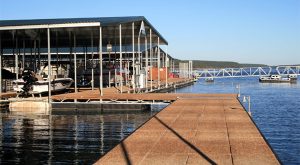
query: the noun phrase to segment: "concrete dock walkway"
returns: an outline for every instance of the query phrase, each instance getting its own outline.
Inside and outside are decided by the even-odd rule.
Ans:
[[[139,128],[94,164],[170,164],[249,164],[281,164],[247,113],[238,100],[235,95],[208,95],[202,94],[198,96],[194,95],[182,95],[177,97],[176,101],[172,103]]]

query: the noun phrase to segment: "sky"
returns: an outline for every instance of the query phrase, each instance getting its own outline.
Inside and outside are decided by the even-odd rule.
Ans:
[[[149,1],[131,0],[30,0],[0,0],[0,20],[29,19],[58,18],[99,17],[128,16],[145,16],[150,22],[168,42],[168,53],[173,57],[184,60],[230,61],[242,63],[255,63],[273,65],[281,65],[300,64],[300,0],[163,0],[153,0]]]

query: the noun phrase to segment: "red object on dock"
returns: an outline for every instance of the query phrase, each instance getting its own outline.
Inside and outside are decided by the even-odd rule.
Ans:
[[[149,69],[148,80],[151,80],[151,73],[152,75],[152,80],[158,80],[158,68],[154,67],[153,67]],[[160,80],[166,80],[166,69],[168,69],[169,68],[164,67],[159,69],[160,75]],[[169,71],[167,70],[167,74],[168,78],[170,78],[169,73]]]

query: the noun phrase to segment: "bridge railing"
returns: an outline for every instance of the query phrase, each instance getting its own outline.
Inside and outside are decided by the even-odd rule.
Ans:
[[[195,74],[202,78],[213,77],[217,78],[220,77],[242,77],[261,76],[268,76],[274,74],[286,75],[291,74],[295,74],[300,75],[300,66],[276,66],[274,67],[258,67],[238,68],[231,68],[211,69],[199,69],[194,71]]]

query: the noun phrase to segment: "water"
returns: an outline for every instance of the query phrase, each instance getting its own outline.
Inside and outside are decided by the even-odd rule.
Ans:
[[[215,79],[215,83],[207,83],[202,80],[198,81],[195,85],[180,89],[177,89],[176,92],[181,93],[238,93],[237,85],[240,84],[241,96],[250,96],[251,102],[251,110],[253,119],[276,153],[283,164],[300,164],[300,87],[300,81],[296,84],[274,83],[275,84],[259,83],[258,81],[258,77],[253,77],[251,78],[225,78]],[[247,108],[249,107],[247,103],[243,105]]]
[[[150,111],[134,112],[126,111],[119,113],[101,113],[94,111],[87,111],[90,113],[68,114],[28,114],[0,113],[0,164],[23,164],[24,162],[32,164],[91,164],[100,158],[104,153],[108,151],[153,115],[159,111],[162,107],[157,107]],[[266,84],[258,83],[258,77],[254,78],[237,78],[215,79],[215,83],[207,83],[202,80],[196,83],[192,86],[176,90],[176,92],[195,93],[237,93],[236,85],[240,84],[241,95],[251,96],[251,111],[254,120],[268,141],[279,157],[283,164],[300,164],[300,100],[299,96],[300,92],[300,84],[299,79],[297,84]],[[244,107],[248,107],[246,103]]]
[[[43,113],[39,114],[13,113],[9,112],[0,114],[0,160],[0,164],[22,164],[26,163],[33,164],[92,164],[108,151],[116,145],[127,136],[161,109],[163,106],[156,106],[148,111],[126,111],[110,113],[103,113],[92,110],[86,110],[77,114],[67,113],[54,113],[51,115]]]

